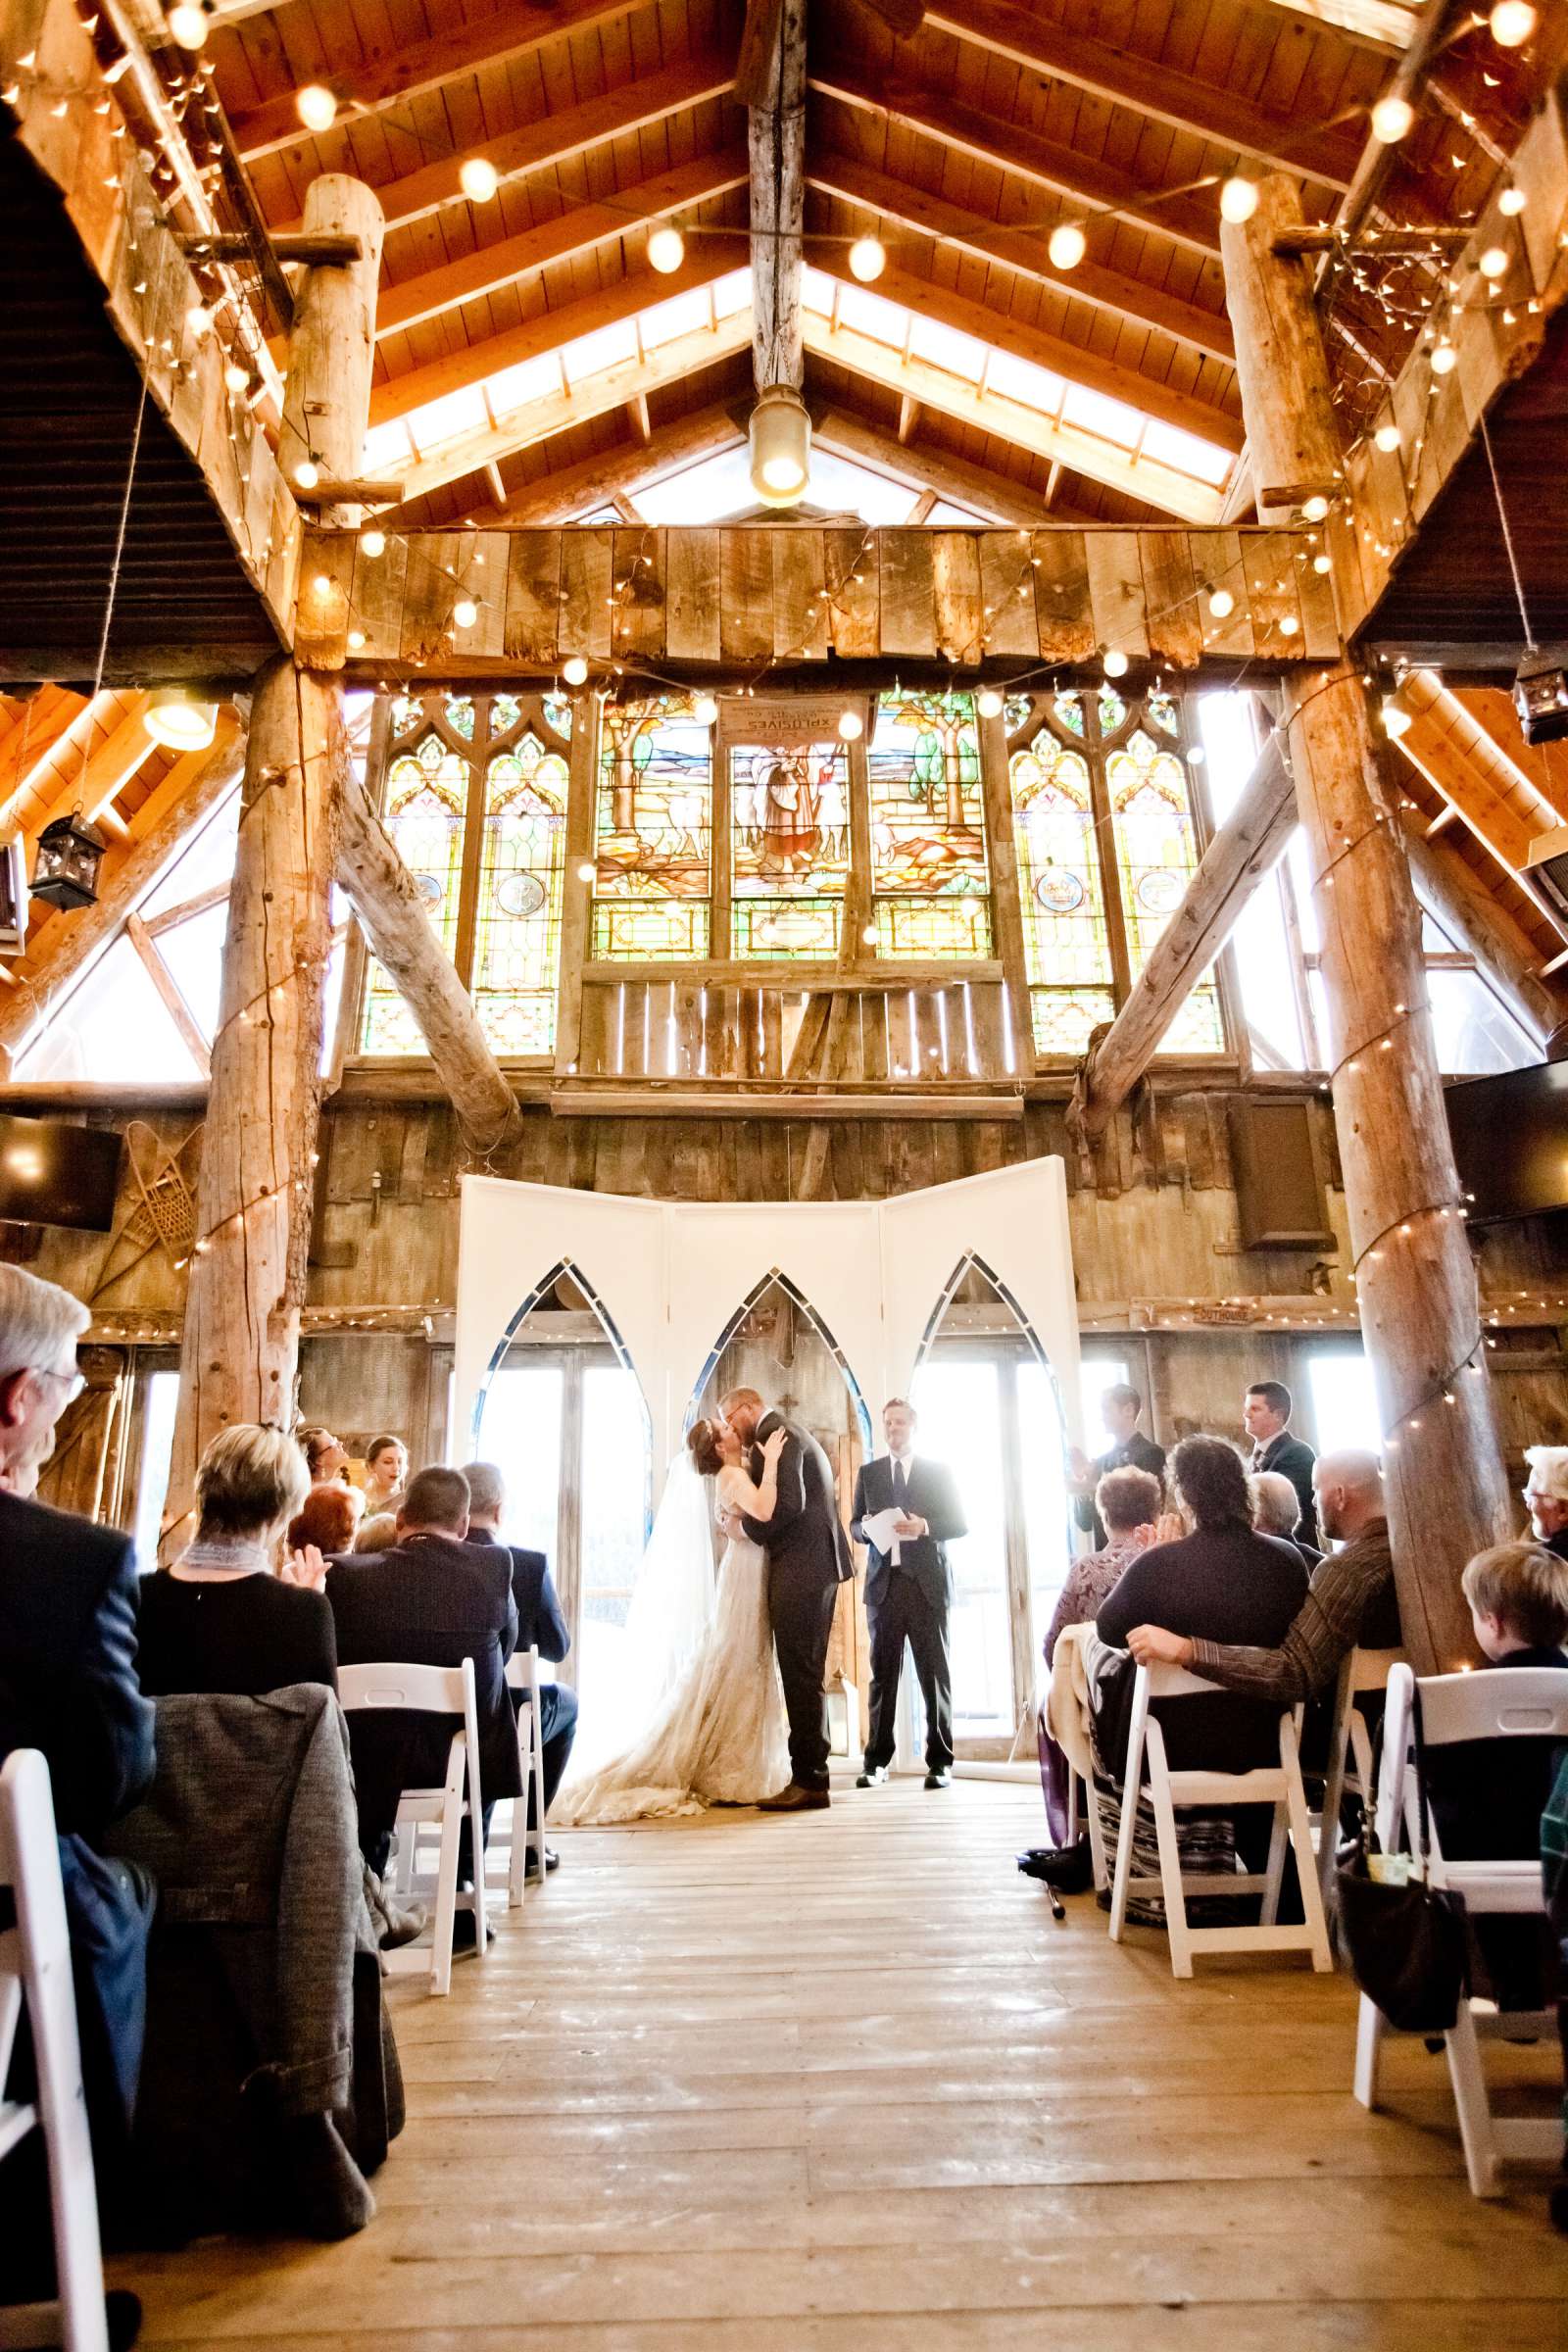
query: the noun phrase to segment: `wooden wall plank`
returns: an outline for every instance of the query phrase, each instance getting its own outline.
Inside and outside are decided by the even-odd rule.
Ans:
[[[759,662],[771,658],[773,643],[772,616],[772,532],[765,527],[742,527],[725,530],[720,535],[720,633],[722,658],[743,662]]]
[[[712,528],[671,530],[667,535],[665,569],[666,618],[666,652],[671,660],[716,662],[720,653],[720,533]]]
[[[889,656],[933,657],[938,651],[935,614],[932,535],[920,529],[896,529],[880,533],[881,578],[881,651]]]
[[[939,530],[931,534],[933,596],[937,652],[961,664],[973,664],[982,657],[984,629],[978,548],[973,531]]]
[[[661,658],[664,651],[664,530],[657,528],[616,529],[613,533],[614,594],[616,601],[612,614],[614,651],[624,657]]]
[[[1035,616],[1035,573],[1030,534],[1024,530],[997,530],[980,533],[978,543],[984,651],[991,654],[1035,657],[1040,649]]]
[[[828,636],[825,567],[822,534],[814,530],[788,528],[773,533],[773,624],[772,649],[775,657],[794,660],[826,658]]]
[[[1091,607],[1097,645],[1102,650],[1116,648],[1135,660],[1149,654],[1146,602],[1139,550],[1139,535],[1135,532],[1095,531],[1086,535]]]
[[[549,665],[555,663],[562,606],[562,537],[558,531],[520,529],[510,534],[506,573],[504,650],[508,658],[529,664]]]
[[[1208,545],[1208,566],[1200,580],[1200,618],[1206,649],[1211,655],[1250,658],[1255,650],[1250,607],[1247,572],[1243,558],[1243,534],[1232,530],[1205,534]],[[1208,599],[1216,591],[1227,591],[1234,599],[1234,611],[1222,617],[1213,615]]]
[[[1288,539],[1282,544],[1280,535],[1269,532],[1254,532],[1244,537],[1243,558],[1255,653],[1261,659],[1283,659],[1300,650],[1300,612],[1297,594],[1296,565]]]
[[[845,528],[824,531],[825,576],[829,600],[829,627],[832,650],[843,659],[871,659],[880,651],[880,556],[877,534],[864,529]]]
[[[558,647],[563,659],[574,653],[601,662],[610,656],[612,645],[612,530],[601,526],[563,531],[561,568],[562,606]]]
[[[388,536],[382,556],[371,558],[357,546],[352,579],[350,619],[366,635],[365,659],[396,660],[401,643],[401,624],[411,548],[406,535]]]
[[[1195,668],[1201,659],[1203,648],[1193,553],[1187,532],[1147,530],[1137,534],[1146,604],[1146,630],[1150,652],[1158,660],[1181,669]]]
[[[1091,604],[1086,533],[1041,530],[1034,534],[1036,622],[1040,657],[1047,662],[1068,662],[1089,660],[1095,651],[1095,627]]]

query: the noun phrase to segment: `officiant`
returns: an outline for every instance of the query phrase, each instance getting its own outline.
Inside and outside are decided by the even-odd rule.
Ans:
[[[895,1751],[897,1702],[906,1642],[911,1651],[926,1714],[926,1788],[950,1787],[954,1754],[952,1683],[949,1633],[952,1579],[946,1545],[967,1533],[963,1511],[951,1470],[916,1450],[916,1411],[906,1399],[893,1397],[885,1405],[882,1419],[889,1451],[864,1463],[858,1475],[851,1531],[854,1540],[869,1547],[865,1596],[871,1647],[869,1733],[859,1788],[884,1785]]]

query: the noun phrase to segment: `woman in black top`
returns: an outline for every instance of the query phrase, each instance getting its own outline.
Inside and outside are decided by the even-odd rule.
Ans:
[[[153,1697],[177,1692],[258,1694],[298,1683],[321,1683],[335,1689],[336,1653],[332,1613],[323,1591],[325,1568],[314,1545],[296,1553],[274,1574],[278,1538],[307,1495],[308,1474],[299,1446],[286,1434],[242,1423],[221,1431],[207,1447],[196,1478],[198,1528],[191,1545],[170,1569],[142,1580],[137,1622],[138,1671],[142,1691]]]

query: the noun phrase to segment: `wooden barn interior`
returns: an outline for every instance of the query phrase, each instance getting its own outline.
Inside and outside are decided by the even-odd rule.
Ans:
[[[1442,2050],[1393,2035],[1375,2112],[1353,2096],[1358,1996],[1348,1970],[1238,1951],[1175,1979],[1157,1928],[1110,1940],[1091,1890],[1059,1921],[1013,1854],[1048,1841],[1034,1756],[1044,1628],[1069,1561],[1069,1448],[1100,1452],[1103,1391],[1130,1382],[1154,1442],[1242,1434],[1248,1387],[1282,1380],[1309,1446],[1381,1453],[1404,1650],[1418,1677],[1479,1663],[1460,1569],[1524,1525],[1525,1448],[1568,1443],[1568,7],[1548,0],[0,0],[0,1258],[69,1289],[91,1313],[39,1498],[131,1535],[146,1573],[188,1540],[198,1460],[227,1424],[327,1425],[356,1462],[388,1431],[421,1467],[506,1446],[515,1541],[548,1553],[585,1711],[619,1640],[661,1479],[602,1269],[498,1263],[511,1324],[476,1425],[456,1374],[460,1220],[470,1178],[681,1204],[882,1202],[1030,1164],[1064,1187],[1080,1358],[1057,1372],[978,1250],[930,1307],[923,1423],[971,1487],[954,1607],[955,1787],[857,1792],[868,1648],[858,1579],[829,1652],[834,1804],[808,1827],[741,1810],[561,1834],[562,1864],[441,1997],[390,1981],[409,2120],[374,2180],[375,2218],[339,2245],[265,2229],[107,2257],[153,2345],[665,2348],[1321,2347],[1557,2344],[1568,2268],[1538,2165],[1474,2197]],[[881,1411],[790,1271],[785,1221],[769,1280],[712,1304],[713,1353],[692,1410],[748,1382],[796,1412],[827,1449],[845,1518]],[[1511,2113],[1561,2111],[1555,2026],[1489,2054]],[[73,1206],[80,1151],[113,1184],[101,1214]]]

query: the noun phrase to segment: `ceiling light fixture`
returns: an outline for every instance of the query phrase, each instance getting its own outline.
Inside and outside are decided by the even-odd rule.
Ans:
[[[566,658],[562,666],[562,674],[566,685],[579,686],[586,682],[588,675],[588,662],[582,655],[573,655]]]
[[[852,710],[846,710],[841,713],[837,722],[837,732],[841,740],[849,743],[858,740],[863,735],[863,720],[858,712]]]
[[[978,693],[976,706],[979,715],[990,718],[1002,715],[1004,707],[1003,695],[996,688],[986,687]]]
[[[460,169],[459,179],[463,195],[470,201],[477,203],[487,203],[495,197],[500,183],[500,175],[495,165],[485,155],[474,155],[465,160]]]
[[[1055,269],[1066,271],[1075,269],[1083,260],[1087,247],[1087,239],[1084,229],[1078,222],[1061,222],[1052,231],[1048,245],[1049,260]]]
[[[1414,125],[1415,114],[1412,105],[1402,96],[1390,95],[1377,102],[1371,110],[1370,122],[1373,134],[1380,143],[1387,145],[1397,144],[1406,137]]]
[[[189,688],[175,685],[157,688],[152,693],[142,721],[148,734],[156,741],[173,750],[188,751],[203,749],[213,742],[216,729],[217,705],[201,701]]]
[[[764,504],[781,507],[797,504],[807,490],[809,474],[811,432],[808,415],[799,392],[789,385],[777,384],[765,388],[759,396],[750,420],[750,479],[755,492]]]
[[[669,223],[663,223],[654,229],[648,238],[647,257],[650,265],[657,273],[668,275],[679,270],[685,257],[684,239],[679,229]]]
[[[197,52],[204,46],[209,30],[209,21],[205,9],[191,0],[176,0],[176,4],[168,11],[167,24],[171,37],[180,47],[190,52]]]
[[[297,91],[295,99],[296,112],[303,125],[313,132],[319,134],[329,130],[335,122],[338,110],[338,101],[334,92],[323,83],[312,82],[304,85]]]
[[[1250,220],[1256,211],[1259,199],[1255,182],[1242,174],[1236,174],[1225,180],[1220,190],[1219,207],[1223,220],[1233,224],[1241,224]]]
[[[1489,17],[1489,26],[1494,40],[1503,48],[1516,48],[1526,44],[1537,27],[1538,12],[1531,0],[1495,0]]]
[[[887,258],[885,247],[877,236],[868,232],[856,239],[849,251],[849,266],[853,276],[862,284],[872,283],[883,274]]]

